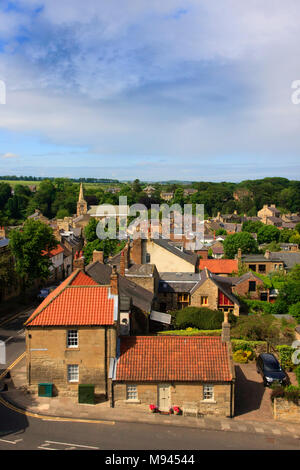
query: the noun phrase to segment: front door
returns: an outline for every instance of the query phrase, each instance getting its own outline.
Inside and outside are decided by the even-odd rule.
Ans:
[[[166,384],[159,384],[158,387],[158,406],[160,411],[164,411],[168,412],[171,406],[171,404],[170,385]]]

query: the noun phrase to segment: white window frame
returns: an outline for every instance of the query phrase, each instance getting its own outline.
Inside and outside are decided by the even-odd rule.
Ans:
[[[203,387],[203,401],[214,401],[214,385],[210,384],[204,384]]]
[[[127,384],[126,387],[126,400],[129,401],[138,401],[138,392],[137,385],[133,384]]]
[[[79,382],[79,365],[75,364],[70,364],[68,365],[67,366],[67,370],[68,382],[72,383],[76,383]]]
[[[79,339],[78,330],[67,330],[67,348],[72,348],[70,349],[78,348],[79,344]]]

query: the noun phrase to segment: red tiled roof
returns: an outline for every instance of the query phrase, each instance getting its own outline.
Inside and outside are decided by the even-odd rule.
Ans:
[[[213,273],[220,273],[229,274],[233,272],[237,272],[238,270],[238,260],[224,259],[200,259],[199,264],[199,270],[201,270],[205,269],[205,267],[211,271]]]
[[[125,337],[121,338],[121,342],[120,357],[117,364],[116,380],[123,381],[188,381],[223,382],[231,381],[232,377],[229,354],[227,348],[227,344],[222,342],[220,337],[188,336],[139,336],[135,337]]]
[[[42,255],[44,255],[48,254],[49,257],[52,257],[63,252],[64,252],[64,248],[60,245],[57,246],[57,247],[49,251],[49,252],[44,250],[42,251]]]
[[[72,279],[69,285],[76,286],[84,286],[95,285],[99,285],[97,282],[87,275],[82,271],[81,270],[73,280]]]
[[[51,326],[84,325],[112,325],[114,322],[114,299],[109,297],[110,289],[106,286],[101,286],[79,270],[76,270],[41,303],[35,311],[25,323],[26,326]]]

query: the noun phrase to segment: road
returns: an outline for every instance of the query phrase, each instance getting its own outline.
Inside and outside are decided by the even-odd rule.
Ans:
[[[166,450],[170,449],[179,450],[234,450],[238,449],[249,450],[298,450],[300,446],[300,441],[293,438],[279,438],[275,437],[269,438],[262,435],[216,431],[207,431],[203,430],[168,426],[152,425],[138,423],[94,424],[46,421],[34,418],[30,418],[10,410],[0,405],[0,450],[117,450]]]
[[[14,317],[12,313],[12,319],[8,321],[0,321],[0,340],[5,342],[6,346],[6,364],[1,364],[0,367],[1,371],[3,370],[25,351],[25,335],[24,328],[23,324],[34,310],[34,308],[28,308],[23,312]]]
[[[300,441],[293,438],[275,437],[270,438],[260,435],[219,431],[205,431],[205,430],[135,423],[97,424],[69,422],[62,421],[58,422],[28,417],[0,405],[0,450],[50,450],[54,449],[79,450],[162,450],[175,449],[190,450],[234,450],[238,449],[249,450],[278,450],[299,449]],[[23,328],[23,323],[33,310],[29,310],[3,325],[0,324],[0,339],[6,341],[7,347],[7,364],[12,363],[25,349],[25,340]]]

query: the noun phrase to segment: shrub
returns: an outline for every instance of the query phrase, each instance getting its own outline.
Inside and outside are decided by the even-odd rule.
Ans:
[[[278,350],[279,356],[279,361],[281,365],[282,368],[288,370],[292,370],[294,365],[293,366],[292,358],[292,354],[294,350],[291,346],[285,345],[281,345],[276,347],[277,352]]]
[[[211,330],[220,329],[224,320],[224,316],[223,312],[216,310],[212,310],[207,308],[188,307],[172,313],[175,317],[175,326],[180,329],[185,329],[189,327],[201,329],[206,330]]]
[[[267,343],[264,341],[249,341],[233,339],[231,341],[233,353],[234,352],[238,350],[248,351],[252,351],[254,355],[255,353],[259,354],[266,351],[267,347]]]
[[[232,337],[239,339],[249,340],[256,341],[267,341],[271,343],[275,343],[278,341],[280,332],[278,325],[276,325],[274,316],[268,315],[263,316],[255,314],[257,315],[245,316],[239,317],[237,321],[236,326],[232,328]]]
[[[298,403],[298,401],[300,397],[300,390],[298,387],[291,385],[290,385],[285,388],[284,396],[288,401],[292,401],[296,403]]]
[[[235,362],[242,363],[246,363],[253,358],[253,353],[252,351],[238,350],[233,354],[233,359]]]
[[[283,398],[284,396],[285,390],[283,386],[278,384],[273,384],[275,385],[271,385],[271,390],[272,390],[271,395],[271,399],[273,402],[275,398]]]
[[[222,331],[221,329],[213,330],[200,330],[196,328],[186,328],[188,329],[177,330],[173,330],[163,331],[156,333],[159,335],[170,335],[189,336],[197,335],[200,336],[220,336]]]
[[[299,386],[300,388],[300,365],[298,365],[295,370],[295,372],[296,378]]]

